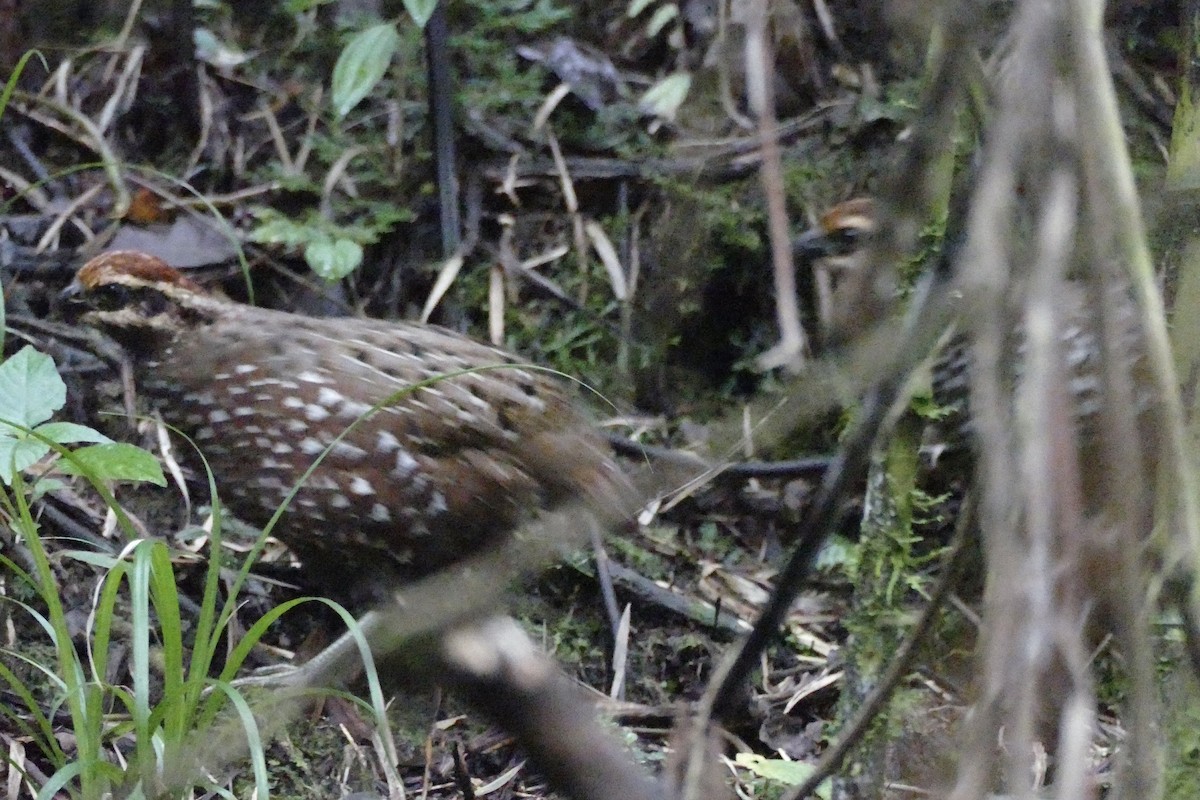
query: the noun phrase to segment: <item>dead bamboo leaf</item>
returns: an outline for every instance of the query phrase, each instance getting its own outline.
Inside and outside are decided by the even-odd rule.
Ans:
[[[549,117],[561,102],[571,91],[571,86],[567,83],[560,83],[546,98],[535,115],[532,126],[534,132],[541,130],[546,123]]]
[[[616,300],[623,302],[628,299],[628,287],[624,271],[614,246],[602,227],[596,221],[587,221],[585,225],[585,230],[608,275]]]
[[[502,345],[504,338],[504,312],[505,308],[504,287],[504,271],[500,263],[492,264],[489,276],[488,313],[490,342],[498,346]]]
[[[433,311],[455,280],[464,262],[464,258],[462,252],[457,252],[446,260],[441,269],[423,309],[420,319],[422,323],[427,323]]]

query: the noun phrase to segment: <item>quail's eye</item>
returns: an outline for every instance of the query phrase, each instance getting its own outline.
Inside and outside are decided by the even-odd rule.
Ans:
[[[109,284],[99,289],[94,292],[95,304],[99,309],[109,311],[119,309],[126,306],[130,303],[131,295],[128,287],[118,284]]]
[[[831,245],[831,249],[835,255],[845,255],[853,252],[861,246],[863,239],[863,230],[856,227],[844,227],[831,234],[829,238]]]

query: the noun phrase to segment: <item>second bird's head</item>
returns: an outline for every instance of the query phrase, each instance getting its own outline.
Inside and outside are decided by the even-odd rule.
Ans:
[[[876,206],[871,198],[855,198],[835,205],[823,214],[816,225],[793,240],[793,251],[800,263],[831,270],[836,273],[844,272],[860,266],[867,246],[876,229]]]

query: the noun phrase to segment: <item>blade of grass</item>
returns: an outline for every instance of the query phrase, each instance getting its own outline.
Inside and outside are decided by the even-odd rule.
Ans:
[[[132,710],[135,732],[136,761],[143,771],[142,775],[143,781],[147,777],[144,771],[153,761],[150,721],[150,638],[151,634],[149,589],[151,565],[150,554],[152,543],[144,539],[135,546],[129,577],[131,629],[131,671],[134,705]]]
[[[65,761],[66,757],[54,733],[50,720],[41,710],[40,706],[27,686],[6,664],[0,662],[0,679],[7,683],[11,691],[19,697],[33,718],[34,725],[30,725],[13,709],[7,706],[0,706],[0,713],[12,720],[42,751],[54,764]],[[6,655],[16,655],[6,650]]]

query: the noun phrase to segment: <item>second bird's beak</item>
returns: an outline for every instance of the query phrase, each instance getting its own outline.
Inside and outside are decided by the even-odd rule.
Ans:
[[[830,247],[830,240],[826,231],[820,227],[814,227],[794,238],[792,244],[793,254],[798,260],[808,264],[832,254]]]

